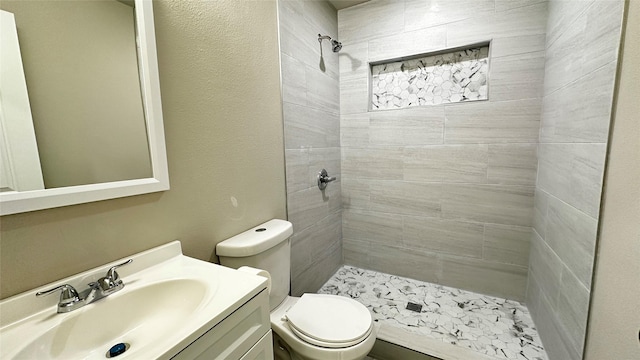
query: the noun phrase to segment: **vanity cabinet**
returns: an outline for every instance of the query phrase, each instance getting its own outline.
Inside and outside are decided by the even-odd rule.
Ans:
[[[273,360],[272,339],[270,324],[269,297],[267,291],[263,290],[247,302],[243,304],[232,313],[172,358],[177,360]]]

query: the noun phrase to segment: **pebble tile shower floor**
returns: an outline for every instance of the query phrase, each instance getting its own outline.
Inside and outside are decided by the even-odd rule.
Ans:
[[[371,310],[375,319],[381,323],[398,327],[410,332],[470,349],[497,359],[540,360],[548,360],[542,344],[526,306],[516,301],[503,299],[439,285],[344,265],[323,286],[318,292],[350,297],[362,303]],[[419,313],[406,309],[408,301],[423,306]]]

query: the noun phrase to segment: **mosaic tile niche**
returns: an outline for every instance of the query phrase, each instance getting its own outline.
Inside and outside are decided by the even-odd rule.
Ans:
[[[396,109],[417,106],[484,100],[488,100],[488,92],[489,44],[474,47],[430,55],[422,55],[408,59],[371,65],[371,110],[377,110]]]

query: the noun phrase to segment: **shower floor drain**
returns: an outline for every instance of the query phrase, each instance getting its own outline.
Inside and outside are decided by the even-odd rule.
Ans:
[[[410,302],[409,301],[405,309],[412,311],[420,313],[422,309],[422,305]]]

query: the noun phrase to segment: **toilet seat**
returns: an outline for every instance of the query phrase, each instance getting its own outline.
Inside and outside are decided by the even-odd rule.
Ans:
[[[285,317],[291,331],[301,339],[310,344],[327,348],[344,348],[360,343],[370,335],[373,327],[373,319],[368,309],[360,303],[352,299],[340,296],[323,294],[304,294],[286,313]]]

